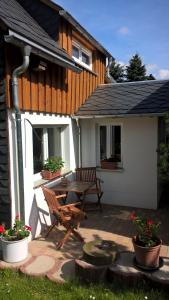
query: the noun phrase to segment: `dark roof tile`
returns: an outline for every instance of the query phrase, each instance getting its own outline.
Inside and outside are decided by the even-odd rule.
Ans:
[[[47,33],[28,13],[16,0],[1,0],[0,3],[0,18],[8,28],[42,47],[43,47],[56,54],[59,55],[64,58],[71,62],[74,62],[68,54],[61,48],[57,45],[56,41],[53,40]]]
[[[118,115],[147,114],[160,114],[169,111],[169,80],[153,80],[155,81],[150,81],[127,83],[117,83],[101,85],[98,87],[88,99],[84,105],[82,105],[76,115],[80,116],[101,115]]]

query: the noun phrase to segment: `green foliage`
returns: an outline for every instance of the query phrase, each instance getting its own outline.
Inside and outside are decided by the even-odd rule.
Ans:
[[[158,150],[159,155],[158,168],[160,178],[165,182],[169,182],[169,144],[168,142],[162,143],[160,143]],[[167,113],[164,118],[165,122],[165,130],[168,135],[169,133],[169,113]]]
[[[139,300],[147,299],[158,300],[168,300],[168,293],[161,289],[162,290],[153,289],[148,286],[147,283],[141,284],[137,287],[128,287],[124,282],[115,280],[111,285],[96,284],[98,285],[87,285],[81,284],[77,281],[70,281],[66,283],[62,284],[57,284],[48,280],[49,279],[43,278],[29,277],[25,275],[14,272],[10,270],[0,270],[0,300],[32,300],[36,299],[43,300],[86,300]]]
[[[113,77],[116,82],[123,82],[124,80],[124,67],[122,66],[114,60],[113,60],[110,66],[110,75]]]
[[[156,78],[151,74],[145,77],[147,78],[144,79],[149,80],[155,80]]]
[[[2,225],[0,227],[0,236],[4,238],[6,240],[10,241],[14,241],[24,239],[24,238],[29,236],[31,231],[31,227],[26,225],[23,225],[22,221],[20,220],[19,215],[16,215],[15,220],[15,224],[14,222],[13,228],[7,229]]]
[[[64,165],[64,163],[61,157],[52,157],[48,158],[45,162],[43,166],[43,169],[46,170],[53,172],[54,172],[61,169]]]
[[[146,70],[145,65],[142,64],[142,61],[140,56],[137,53],[130,59],[129,64],[126,68],[126,77],[127,81],[141,81],[146,80]]]
[[[150,219],[145,218],[139,215],[136,215],[135,212],[133,212],[130,217],[130,218],[136,229],[137,235],[137,240],[139,243],[140,244],[145,247],[149,247],[156,246],[159,241],[158,235],[158,231],[160,223],[161,222],[156,222]]]

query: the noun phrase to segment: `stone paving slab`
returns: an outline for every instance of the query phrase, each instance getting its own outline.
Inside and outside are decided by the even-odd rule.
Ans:
[[[75,260],[73,259],[67,259],[69,260],[64,260],[59,262],[57,266],[57,267],[53,273],[51,272],[47,274],[47,276],[50,280],[55,281],[60,283],[64,283],[67,280],[74,279],[75,277]]]
[[[39,256],[35,256],[25,264],[24,265],[20,267],[20,271],[28,275],[35,276],[45,276],[48,274],[46,273],[54,272],[57,267],[57,261],[52,257],[45,255],[41,255]]]
[[[8,268],[13,269],[21,269],[19,268],[26,264],[29,264],[30,263],[32,259],[32,255],[29,253],[27,258],[25,260],[15,263],[8,263],[2,260],[0,260],[0,269]]]

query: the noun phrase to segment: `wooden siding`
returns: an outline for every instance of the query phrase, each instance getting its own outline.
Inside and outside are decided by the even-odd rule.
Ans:
[[[24,111],[31,111],[62,114],[67,115],[75,113],[91,94],[100,83],[104,83],[105,65],[106,57],[91,46],[92,52],[92,60],[93,68],[92,72],[82,67],[82,72],[79,74],[48,62],[46,71],[41,72],[33,71],[30,67],[27,71],[19,80],[19,97],[20,109]],[[7,105],[10,109],[12,106],[12,102],[10,90],[11,79],[12,71],[23,62],[18,49],[8,45],[6,48],[6,58],[7,64],[6,68],[7,90]],[[69,55],[72,55],[72,39],[80,40],[81,44],[83,40],[71,27],[67,22],[62,19],[61,18],[59,34],[59,44],[65,49]],[[88,45],[88,41],[84,41],[84,46]]]

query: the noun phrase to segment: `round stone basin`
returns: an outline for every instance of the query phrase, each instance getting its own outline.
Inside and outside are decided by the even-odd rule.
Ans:
[[[83,259],[87,262],[94,265],[99,266],[104,265],[108,265],[112,263],[116,258],[117,254],[117,246],[112,241],[108,240],[95,240],[85,244],[83,247]]]

